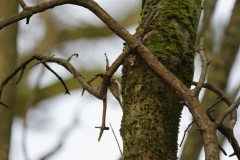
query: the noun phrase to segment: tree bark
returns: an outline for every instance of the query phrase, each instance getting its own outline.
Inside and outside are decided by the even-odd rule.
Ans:
[[[179,121],[183,105],[180,103],[181,99],[176,91],[173,90],[170,85],[165,82],[150,69],[138,55],[133,67],[126,59],[123,65],[122,87],[123,105],[123,117],[120,131],[123,139],[123,159],[177,159],[177,146]],[[143,38],[143,43],[158,59],[163,64],[186,85],[190,87],[192,80],[194,69],[193,63],[196,37],[201,8],[201,0],[194,1],[162,0],[160,6],[154,19]],[[153,0],[145,0],[142,6],[142,24],[144,22],[153,8],[156,8],[157,3]],[[137,29],[137,33],[142,31],[141,25]]]
[[[9,152],[10,144],[11,128],[13,115],[13,111],[15,96],[15,87],[14,80],[12,80],[6,87],[4,90],[4,93],[1,98],[2,102],[3,102],[11,107],[12,108],[6,108],[2,106],[0,106],[0,118],[1,116],[0,123],[0,159],[3,160],[9,160],[8,156]],[[17,23],[14,24],[5,28],[0,31],[0,44],[1,48],[0,53],[0,68],[2,69],[0,73],[0,81],[1,81],[5,78],[14,70],[15,66],[17,51],[16,47],[17,27]],[[4,19],[4,18],[14,14],[17,13],[18,9],[18,2],[16,1],[0,1],[0,6],[4,6],[4,9],[0,9],[0,19]]]

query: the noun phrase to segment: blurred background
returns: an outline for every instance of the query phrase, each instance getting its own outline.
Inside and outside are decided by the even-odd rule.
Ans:
[[[112,131],[105,131],[100,142],[98,142],[99,130],[93,127],[101,125],[102,107],[102,102],[86,92],[82,95],[81,85],[62,67],[56,64],[49,64],[51,68],[61,76],[70,90],[71,95],[64,95],[65,91],[59,80],[50,72],[40,65],[30,69],[31,64],[27,68],[21,81],[16,87],[15,95],[9,95],[6,88],[3,93],[6,97],[16,96],[13,121],[9,125],[12,129],[10,151],[9,160],[76,160],[80,159],[89,160],[101,159],[108,160],[116,160],[120,158],[120,153]],[[18,31],[12,33],[12,44],[16,43],[16,56],[10,60],[3,59],[9,65],[16,63],[17,66],[32,55],[36,53],[53,55],[66,59],[76,52],[80,56],[71,58],[72,65],[88,80],[96,74],[104,72],[106,65],[104,53],[107,53],[110,65],[123,50],[123,41],[109,30],[93,13],[82,7],[70,5],[63,5],[32,16],[28,26],[25,19],[18,23]],[[233,100],[239,96],[240,80],[240,56],[239,52],[240,36],[240,1],[230,0],[210,0],[203,3],[203,10],[199,27],[199,38],[203,36],[206,38],[205,45],[208,59],[215,58],[209,67],[207,82],[221,88]],[[126,1],[116,0],[109,1],[105,0],[96,0],[97,3],[122,25],[133,35],[140,19],[141,0],[130,0]],[[202,145],[202,140],[194,124],[189,130],[183,144],[179,149],[178,157],[182,160],[195,159],[204,160]],[[122,111],[118,103],[110,93],[108,96],[107,125],[111,123],[121,147],[122,141],[119,133]],[[184,108],[179,131],[179,143],[181,142],[185,129],[193,121],[188,109]],[[201,94],[202,104],[206,109],[216,102],[218,97],[213,93],[203,90]],[[220,134],[218,134],[219,143],[229,155],[234,153],[228,141]],[[201,63],[198,55],[196,55],[194,81],[198,80],[201,67]],[[15,2],[16,10],[0,16],[1,20],[23,9]],[[214,114],[217,115],[227,107],[223,102],[218,105]],[[240,126],[237,122],[234,131],[235,135],[240,143]],[[25,0],[26,4],[30,6],[43,2],[43,0]],[[8,10],[7,7],[14,8],[10,5],[0,3],[0,13]],[[95,86],[100,86],[101,78],[91,83]],[[221,153],[220,160],[227,160],[231,158]],[[0,35],[0,39],[6,40],[10,35]],[[114,76],[121,77],[121,67]],[[4,113],[1,108],[0,117],[4,117]],[[5,77],[14,70],[10,66],[10,71]],[[236,156],[230,159],[237,160]],[[1,46],[1,51],[5,46]]]

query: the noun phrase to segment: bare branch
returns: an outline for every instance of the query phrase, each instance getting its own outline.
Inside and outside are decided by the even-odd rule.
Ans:
[[[26,11],[30,8],[25,4],[25,2],[23,0],[19,0],[19,3],[25,12]],[[32,16],[30,16],[26,18],[26,24],[29,24],[30,18]]]
[[[19,3],[23,9],[28,7],[23,0],[19,0]]]
[[[79,57],[78,56],[78,54],[76,53],[72,55],[68,58],[68,61],[70,61],[73,56]]]
[[[3,107],[9,108],[9,106],[0,101],[0,105],[5,106]]]
[[[2,81],[0,88],[0,98],[1,100],[1,95],[3,90],[5,86],[9,81],[10,80],[21,70],[25,70],[24,69],[28,63],[29,63],[33,60],[36,59],[32,57],[28,59],[24,62],[18,67],[17,67],[13,73],[12,73]],[[15,83],[18,83],[19,82],[21,78],[20,77],[19,80]],[[20,76],[21,77],[21,76],[23,73],[23,71]]]
[[[203,87],[208,89],[215,93],[229,106],[234,102],[230,100],[223,91],[213,85],[206,83],[205,84],[204,82]],[[197,82],[192,82],[192,85],[197,85]]]
[[[74,76],[80,83],[83,87],[85,89],[91,94],[100,99],[102,99],[102,98],[98,90],[97,90],[87,83],[82,76],[69,62],[70,61],[60,58],[56,58],[51,56],[45,55],[36,54],[31,57],[33,57],[38,60],[40,61],[49,62],[53,62],[63,66],[64,67],[71,73],[74,75]]]
[[[212,91],[218,95],[220,99],[226,103],[229,107],[233,104],[233,101],[230,100],[223,91],[216,87],[207,83],[204,83],[203,87],[208,89]],[[231,114],[231,118],[229,124],[229,128],[232,129],[233,129],[236,123],[237,119],[237,111],[236,109],[232,111]],[[197,82],[192,82],[193,85],[197,85]]]
[[[194,121],[190,123],[184,132],[184,135],[181,142],[179,146],[181,147],[183,142],[186,135],[187,130],[191,127],[189,126],[193,126],[191,125],[196,121]]]
[[[69,94],[70,96],[70,93],[66,85],[60,76],[54,71],[44,62],[42,64],[50,71],[58,78],[63,85],[65,89],[65,94]]]
[[[219,103],[223,100],[221,99],[216,102],[209,108],[206,110],[210,111]]]
[[[233,128],[236,122],[237,118],[237,112],[235,108],[231,113],[231,119],[229,123],[229,127],[227,127],[223,124],[218,121],[217,128],[228,140],[230,143],[234,151],[234,154],[232,155],[236,155],[240,160],[240,148],[238,143],[233,133]],[[225,94],[223,91],[212,85],[206,83],[202,86],[206,88],[207,88],[217,94],[221,99],[222,100],[229,106],[231,106],[233,103]],[[208,117],[209,117],[212,122],[216,122],[216,119],[211,116],[209,110],[207,110]],[[194,85],[195,85],[198,83],[196,82],[191,83]],[[222,114],[221,116],[223,116]]]
[[[49,0],[51,1],[44,2],[39,4],[32,7],[28,7],[24,6],[27,4],[20,2],[20,5],[24,7],[24,10],[21,12],[11,16],[1,21],[0,22],[0,30],[5,27],[11,24],[19,21],[23,19],[31,17],[34,14],[45,11],[45,10],[53,8],[57,6],[65,4],[69,4],[75,0]],[[28,9],[25,9],[26,8]]]
[[[20,81],[23,75],[25,70],[25,66],[23,66],[20,73],[19,77],[15,83],[18,84]]]
[[[222,151],[225,156],[227,156],[227,154],[225,150],[219,145],[220,150]]]
[[[106,122],[106,115],[107,105],[107,101],[105,98],[103,101],[103,106],[102,119],[102,123],[100,127],[96,127],[94,128],[99,128],[100,130],[98,141],[100,141],[103,133],[105,129],[106,130],[109,130],[109,127],[106,127],[105,120]]]
[[[111,123],[109,123],[114,136],[118,146],[119,150],[122,156],[123,153],[122,152],[118,141],[113,129]]]
[[[201,58],[202,64],[202,68],[201,73],[198,84],[196,86],[193,90],[194,91],[196,96],[198,97],[200,92],[202,88],[207,74],[208,60],[206,59],[205,52],[204,42],[205,40],[203,36],[201,39],[200,37],[199,53]]]
[[[106,53],[103,55],[105,55],[106,61],[106,72],[109,68],[109,61]]]
[[[234,151],[234,156],[235,154],[238,158],[239,160],[240,158],[240,148],[238,142],[235,137],[233,133],[233,130],[231,130],[226,126],[223,124],[221,124],[217,126],[217,128],[228,140]],[[207,112],[209,119],[213,122],[217,121],[216,120],[209,112]]]
[[[92,82],[97,78],[100,76],[101,77],[104,75],[102,74],[98,74],[96,75],[91,79],[87,82],[90,86],[91,83]],[[83,87],[82,93],[82,97],[84,95],[85,89]]]
[[[100,99],[104,99],[100,94],[100,92],[96,89],[87,83],[79,72],[70,64],[68,60],[67,60],[46,55],[35,54],[24,62],[18,67],[15,70],[15,71],[3,80],[0,87],[0,98],[1,100],[1,95],[3,90],[5,86],[13,76],[15,76],[18,72],[25,69],[26,65],[35,59],[39,61],[44,64],[46,63],[44,62],[53,62],[63,66],[64,67],[71,73],[74,75],[74,76],[80,83],[83,87],[85,89],[91,94]],[[54,73],[59,79],[63,84],[66,90],[66,93],[70,94],[65,84],[59,76],[54,72],[50,69],[50,71]],[[0,104],[6,107],[8,107],[7,105],[0,101]],[[17,82],[19,82],[23,74],[23,71],[22,71],[19,79]],[[46,65],[44,66],[49,69]],[[38,62],[37,64],[39,64]]]
[[[240,102],[240,96],[231,106],[224,111],[222,113],[215,122],[217,126],[223,122],[223,121],[227,116],[229,114],[239,106]]]

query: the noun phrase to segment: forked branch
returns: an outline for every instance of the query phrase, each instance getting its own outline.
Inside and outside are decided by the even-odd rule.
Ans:
[[[237,120],[237,111],[235,107],[237,107],[237,105],[239,102],[239,97],[238,99],[235,103],[229,99],[223,91],[216,87],[207,83],[205,83],[204,82],[203,87],[208,89],[217,94],[219,98],[219,101],[215,103],[215,104],[221,101],[223,101],[230,107],[234,106],[235,109],[231,108],[232,109],[228,108],[230,110],[226,111],[226,110],[219,116],[219,120],[216,119],[210,114],[212,109],[210,108],[206,111],[210,120],[213,122],[215,122],[217,126],[217,128],[228,140],[234,151],[234,155],[236,155],[240,160],[240,148],[236,139],[234,135],[233,130],[235,124]],[[222,117],[223,119],[227,116],[226,115],[230,114],[231,112],[231,118],[228,127],[223,124],[222,123]],[[199,84],[196,82],[191,83],[194,85],[195,85]]]
[[[210,61],[207,60],[205,53],[205,49],[204,44],[205,40],[203,36],[202,38],[200,38],[199,50],[198,50],[202,63],[202,68],[200,77],[198,82],[196,86],[193,90],[194,91],[196,96],[198,97],[201,90],[203,86],[204,82],[206,78],[208,65],[209,65],[212,60]]]
[[[70,64],[68,60],[67,60],[46,55],[35,54],[24,62],[18,67],[7,77],[2,81],[0,88],[0,98],[1,100],[1,95],[4,88],[13,77],[20,71],[20,75],[16,83],[17,83],[20,81],[26,67],[30,62],[34,60],[38,60],[41,63],[54,74],[55,74],[62,83],[64,87],[67,94],[70,94],[68,89],[67,88],[67,87],[60,76],[51,69],[46,63],[47,62],[51,62],[56,63],[63,66],[64,67],[71,73],[72,73],[74,77],[78,80],[83,87],[85,89],[90,93],[96,97],[100,99],[102,99],[102,98],[99,91],[95,88],[90,85],[86,82],[85,81],[81,74]],[[7,105],[0,101],[0,104],[6,107],[8,107]],[[39,64],[38,62],[37,64]]]

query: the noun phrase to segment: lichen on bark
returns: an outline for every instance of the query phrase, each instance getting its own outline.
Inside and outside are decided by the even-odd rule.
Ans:
[[[130,65],[127,60],[123,64],[122,86],[123,88],[122,94],[123,98],[123,117],[120,131],[123,139],[123,159],[177,159],[177,145],[179,121],[183,105],[180,103],[181,99],[176,91],[175,91],[164,81],[153,72],[145,63],[141,58],[137,57],[134,67]],[[194,1],[172,0],[162,0],[160,8],[157,12],[158,16],[153,21],[147,30],[144,38],[143,36],[143,43],[158,59],[162,63],[186,85],[190,87],[193,75],[194,67],[193,65],[196,36],[199,18],[201,7],[200,8],[201,0]],[[142,6],[142,10],[141,14],[143,23],[151,10],[160,1],[152,0],[145,0]],[[137,29],[138,33],[142,30],[141,25]]]

